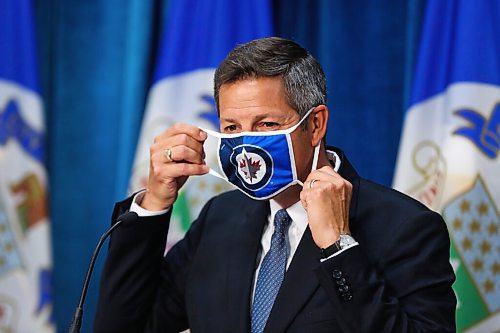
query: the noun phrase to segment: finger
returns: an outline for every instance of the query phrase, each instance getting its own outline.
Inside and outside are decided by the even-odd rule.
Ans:
[[[329,166],[326,166],[319,169],[313,171],[312,170],[311,175],[312,173],[320,175],[324,175],[336,178],[341,178],[343,179],[341,175],[336,172],[335,172],[333,168]]]
[[[171,151],[170,157],[172,161],[170,162],[184,162],[198,164],[205,164],[203,155],[189,147],[183,146],[175,146],[170,149]],[[165,161],[168,163],[170,161]]]
[[[339,177],[335,177],[332,175],[318,170],[314,170],[316,171],[311,172],[306,179],[306,182],[310,184],[313,180],[320,181],[333,182],[337,182],[343,178]]]
[[[313,179],[313,180],[305,182],[304,185],[302,192],[305,194],[307,199],[308,199],[312,198],[312,194],[315,197],[319,195],[323,195],[327,191],[336,188],[337,185],[332,183],[331,181],[327,181],[315,179]]]
[[[168,164],[159,169],[155,176],[159,179],[171,179],[186,176],[203,175],[209,172],[209,168],[205,165],[200,164],[180,163],[175,163],[173,164]]]
[[[333,176],[340,176],[334,169],[332,166],[328,165],[326,165],[321,168],[316,170],[316,171],[323,172],[329,174]]]
[[[346,180],[339,174],[329,167],[325,167],[320,169],[311,172],[306,179],[306,182],[314,179],[322,181],[329,181],[338,184],[340,184],[344,182],[350,183]]]
[[[161,151],[162,152],[166,149],[173,149],[178,146],[181,147],[185,147],[196,152],[198,154],[204,159],[205,155],[203,144],[195,139],[188,135],[183,133],[184,134],[178,134],[174,136],[158,140],[151,146],[151,155]],[[171,158],[177,161],[183,160],[177,157],[175,158]]]
[[[309,190],[314,188],[320,182],[319,177],[311,177],[310,179],[305,181],[304,184],[303,190]]]
[[[339,176],[336,177],[326,173],[317,170],[310,174],[304,183],[303,192],[307,192],[312,191],[317,193],[321,192],[332,191],[339,192],[349,199],[350,199],[352,188],[352,184],[343,178]]]
[[[300,194],[300,198],[302,205],[307,212],[307,195],[305,191],[301,191]]]
[[[200,164],[180,163],[170,165],[168,172],[170,177],[174,177],[175,178],[183,176],[203,175],[207,173],[208,173],[209,169],[208,166]]]
[[[197,152],[187,147],[183,146],[177,146],[170,149],[170,159],[167,159],[166,150],[159,150],[155,151],[151,157],[151,161],[155,163],[156,167],[162,168],[165,163],[169,165],[179,163],[187,163],[203,165],[205,164],[203,157]]]
[[[332,168],[330,166],[326,166],[322,168],[317,170],[317,174],[314,175],[323,180],[332,182],[334,185],[335,183],[338,188],[344,188],[348,189],[347,193],[349,198],[352,190],[352,185],[349,181],[344,178]],[[326,179],[321,176],[325,176],[326,174]]]
[[[159,135],[159,139],[163,139],[163,136],[170,137],[180,134],[186,134],[198,141],[202,142],[206,140],[207,136],[206,132],[195,126],[183,123],[176,123],[171,127],[161,134]]]

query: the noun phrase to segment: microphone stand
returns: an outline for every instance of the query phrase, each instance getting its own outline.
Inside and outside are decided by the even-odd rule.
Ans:
[[[79,333],[81,328],[83,313],[83,307],[87,293],[91,277],[95,264],[96,260],[101,248],[105,241],[114,230],[121,225],[129,223],[137,220],[138,215],[134,212],[127,212],[118,217],[118,221],[102,235],[95,249],[90,261],[89,267],[87,271],[83,287],[81,293],[79,302],[74,314],[69,328],[68,333]]]

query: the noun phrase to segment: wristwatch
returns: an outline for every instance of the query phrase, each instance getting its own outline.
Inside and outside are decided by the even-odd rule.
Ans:
[[[342,233],[337,241],[330,246],[326,248],[321,249],[322,255],[323,253],[324,258],[327,258],[339,251],[356,242],[354,238],[350,235],[348,234]]]

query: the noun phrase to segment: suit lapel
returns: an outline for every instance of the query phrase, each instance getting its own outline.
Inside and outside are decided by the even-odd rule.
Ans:
[[[266,201],[252,201],[247,210],[242,215],[241,220],[235,221],[231,235],[234,235],[230,242],[231,246],[229,249],[230,253],[228,267],[228,284],[227,289],[229,314],[228,318],[232,320],[231,326],[233,332],[249,332],[250,324],[250,301],[254,274],[257,263],[256,260],[260,247],[261,238],[263,230],[268,218],[269,210],[269,203]]]
[[[283,332],[293,320],[313,293],[319,287],[319,283],[315,277],[314,270],[319,264],[320,260],[320,252],[313,240],[309,227],[307,227],[297,249],[290,265],[285,275],[284,280],[277,296],[266,325],[265,332]]]
[[[334,150],[340,158],[341,162],[340,168],[338,172],[344,178],[350,182],[353,186],[351,198],[349,218],[350,227],[356,219],[356,215],[358,203],[358,196],[360,183],[360,179],[358,174],[345,155],[341,150],[334,147],[328,147],[327,150]]]

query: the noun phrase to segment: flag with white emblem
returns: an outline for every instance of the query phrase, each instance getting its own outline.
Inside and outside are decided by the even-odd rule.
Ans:
[[[22,333],[27,332],[55,332],[52,314],[52,303],[51,280],[52,264],[50,246],[50,230],[47,203],[47,176],[44,164],[45,149],[44,145],[45,133],[43,104],[38,83],[31,0],[0,0],[0,332]]]
[[[187,1],[170,1],[157,61],[154,81],[150,90],[130,183],[130,193],[146,187],[149,167],[149,148],[156,136],[176,122],[182,122],[209,129],[219,130],[218,116],[213,95],[213,76],[216,68],[230,50],[239,44],[244,43],[256,38],[265,37],[271,35],[271,16],[269,0],[245,1],[217,0],[210,1],[185,0]],[[212,196],[230,188],[226,183],[219,179],[209,176],[191,177],[182,189],[175,203],[167,243],[167,249],[183,236],[193,217],[197,216],[202,207]],[[216,162],[216,146],[205,147],[207,163]]]
[[[454,287],[457,298],[457,331],[462,332],[498,332],[500,327],[500,165],[498,156],[500,148],[500,2],[493,0],[468,1],[464,0],[429,2],[426,11],[410,101],[410,107],[407,112],[393,187],[412,196],[443,215],[448,227],[452,244],[451,253],[451,262],[457,277]]]

